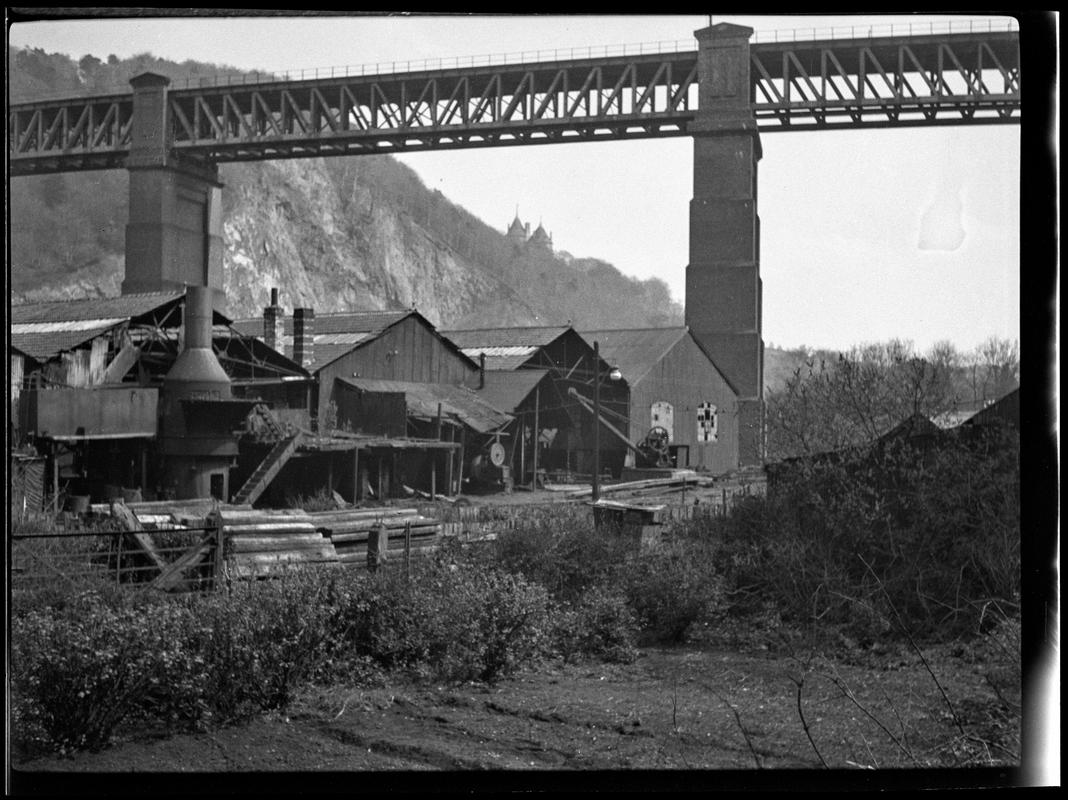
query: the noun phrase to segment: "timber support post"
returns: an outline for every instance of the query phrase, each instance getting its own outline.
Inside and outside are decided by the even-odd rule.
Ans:
[[[699,111],[689,130],[694,137],[694,194],[690,208],[689,262],[686,272],[685,323],[736,392],[738,401],[740,465],[761,464],[764,454],[764,411],[763,392],[762,287],[759,268],[759,220],[757,210],[757,165],[762,153],[751,97],[749,40],[754,30],[724,22],[694,32],[698,41]]]

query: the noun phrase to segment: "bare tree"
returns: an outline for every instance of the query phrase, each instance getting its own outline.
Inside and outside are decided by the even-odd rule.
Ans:
[[[797,369],[782,388],[767,394],[769,456],[786,457],[831,451],[872,442],[912,415],[921,414],[929,418],[957,408],[957,393],[954,389],[951,353],[942,348],[937,361],[917,355],[912,342],[893,339],[889,342],[859,345],[833,361],[811,359]]]
[[[977,355],[979,362],[985,370],[985,387],[988,393],[984,393],[984,401],[999,398],[1019,385],[1020,354],[1018,340],[1010,340],[992,336],[978,346]]]

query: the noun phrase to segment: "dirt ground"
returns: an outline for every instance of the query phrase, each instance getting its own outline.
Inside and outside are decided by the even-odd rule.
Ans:
[[[307,690],[288,711],[212,732],[153,738],[133,734],[104,751],[15,763],[17,780],[29,790],[51,790],[68,784],[83,792],[98,781],[110,791],[174,790],[211,785],[228,791],[378,788],[466,789],[547,785],[579,789],[694,788],[710,779],[715,786],[785,788],[836,775],[850,786],[872,786],[883,780],[924,785],[959,759],[975,755],[1003,766],[979,771],[981,785],[1002,785],[1009,780],[1018,750],[1019,722],[1001,717],[982,677],[983,665],[944,649],[927,655],[963,726],[961,731],[920,659],[902,649],[835,662],[819,658],[805,663],[761,643],[746,651],[710,644],[644,650],[632,665],[551,664],[494,685],[423,686],[399,683],[371,688],[317,687]],[[803,679],[801,705],[811,743],[798,712],[798,680]],[[213,784],[188,782],[211,772]],[[995,739],[1005,750],[982,743]],[[164,782],[145,784],[153,774]],[[822,772],[821,758],[834,772]]]

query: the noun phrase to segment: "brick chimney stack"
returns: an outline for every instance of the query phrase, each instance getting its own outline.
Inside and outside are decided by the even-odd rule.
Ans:
[[[305,367],[310,366],[314,361],[314,308],[296,308],[293,313],[293,360]]]
[[[265,308],[263,312],[264,324],[264,341],[267,346],[279,352],[283,352],[284,320],[283,310],[279,304],[279,292],[278,288],[271,288],[271,305]]]

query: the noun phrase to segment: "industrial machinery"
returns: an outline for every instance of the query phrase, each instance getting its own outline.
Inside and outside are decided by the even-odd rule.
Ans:
[[[638,445],[637,450],[638,455],[648,463],[638,466],[645,466],[662,468],[671,466],[669,446],[670,440],[670,434],[666,429],[660,426],[653,426]]]
[[[510,490],[512,481],[511,467],[506,465],[507,457],[505,446],[500,441],[499,436],[487,445],[486,452],[475,456],[470,465],[470,477],[476,482],[483,485],[502,484],[506,490]]]

